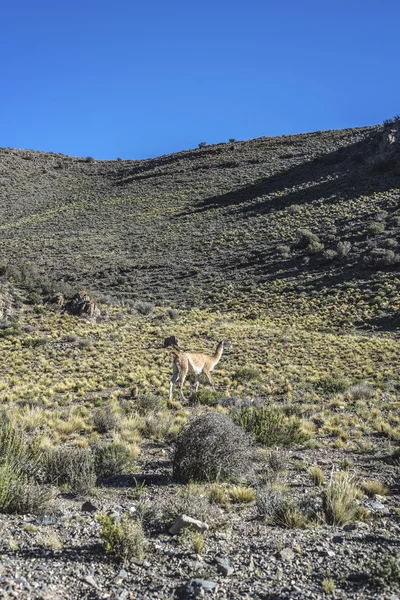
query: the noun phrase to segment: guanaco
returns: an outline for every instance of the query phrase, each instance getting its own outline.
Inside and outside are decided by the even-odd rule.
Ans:
[[[182,399],[186,401],[183,391],[183,385],[186,377],[189,371],[194,372],[195,376],[195,391],[197,391],[199,386],[199,381],[201,373],[205,374],[214,391],[215,390],[214,383],[210,373],[220,360],[224,349],[225,340],[221,340],[218,344],[214,355],[210,356],[203,353],[188,353],[190,352],[180,353],[175,349],[170,352],[174,356],[173,361],[173,372],[170,384],[170,393],[169,398],[172,399],[174,385],[178,383],[180,390],[180,395]]]

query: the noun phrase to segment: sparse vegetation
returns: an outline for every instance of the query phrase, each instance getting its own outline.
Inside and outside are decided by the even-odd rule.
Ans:
[[[141,562],[144,557],[144,534],[142,525],[139,521],[131,519],[125,515],[120,522],[115,522],[111,516],[100,513],[97,518],[100,524],[100,539],[102,540],[105,551],[111,555],[117,562],[121,562],[125,565],[129,563],[133,558]]]

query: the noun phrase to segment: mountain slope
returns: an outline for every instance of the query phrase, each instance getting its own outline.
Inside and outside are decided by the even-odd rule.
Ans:
[[[50,276],[101,291],[107,290],[126,298],[137,298],[183,305],[199,305],[240,308],[242,302],[281,310],[283,298],[289,308],[299,304],[298,294],[303,293],[308,299],[323,293],[340,294],[348,286],[354,286],[367,302],[383,292],[393,298],[386,312],[374,304],[371,314],[362,315],[358,309],[352,320],[375,319],[396,314],[398,297],[397,239],[400,231],[399,191],[400,181],[394,164],[379,158],[379,150],[385,127],[367,127],[359,129],[323,132],[222,144],[141,161],[98,161],[30,151],[4,149],[0,150],[1,252],[9,264],[30,261]]]

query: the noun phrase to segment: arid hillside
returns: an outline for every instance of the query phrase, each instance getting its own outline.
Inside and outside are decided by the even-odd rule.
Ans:
[[[398,238],[400,230],[399,169],[394,150],[396,142],[388,151],[386,141],[397,121],[381,126],[258,139],[214,145],[141,161],[105,161],[24,150],[0,149],[0,253],[10,268],[28,261],[48,276],[128,299],[171,303],[175,306],[207,306],[245,311],[249,303],[272,311],[307,312],[315,299],[334,297],[353,307],[338,316],[327,307],[331,320],[395,327],[398,308]],[[363,306],[355,306],[359,293]],[[304,296],[308,308],[299,307]]]

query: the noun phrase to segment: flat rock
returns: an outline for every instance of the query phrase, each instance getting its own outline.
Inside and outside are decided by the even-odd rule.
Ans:
[[[295,558],[295,554],[293,550],[290,548],[283,548],[279,553],[278,551],[278,556],[281,560],[286,561],[291,561]]]
[[[221,557],[216,557],[214,560],[217,566],[217,571],[221,573],[222,575],[227,576],[231,575],[234,571],[234,569],[229,562],[227,558]]]
[[[193,530],[202,532],[208,530],[209,528],[208,524],[183,514],[179,515],[169,529],[169,533],[173,535],[178,534],[182,529],[189,528]]]
[[[98,508],[96,505],[89,501],[87,501],[83,503],[81,509],[84,512],[95,512],[99,509]]]

